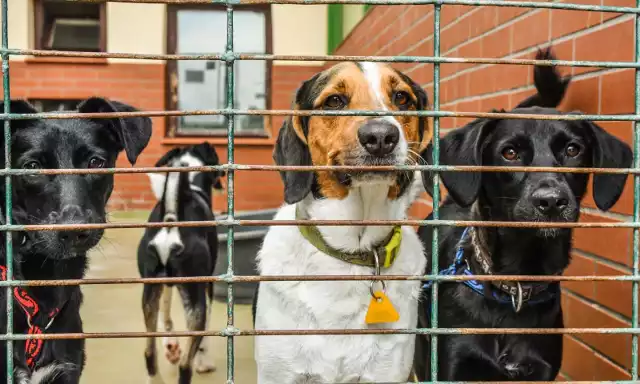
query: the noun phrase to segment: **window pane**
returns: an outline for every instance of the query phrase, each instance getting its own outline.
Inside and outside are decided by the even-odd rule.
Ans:
[[[177,108],[187,110],[222,109],[227,106],[225,63],[220,61],[178,61],[177,66],[178,87]],[[226,44],[226,12],[222,10],[179,10],[177,16],[177,54],[209,54],[224,53]],[[234,62],[235,78],[235,109],[266,109],[266,63],[262,61],[243,61]],[[264,13],[237,9],[234,13],[234,52],[251,53],[266,53],[265,18]],[[185,116],[180,119],[178,129],[183,132],[201,133],[205,130],[223,133],[226,129],[226,118],[222,116]],[[236,131],[264,133],[264,118],[260,116],[236,116]]]

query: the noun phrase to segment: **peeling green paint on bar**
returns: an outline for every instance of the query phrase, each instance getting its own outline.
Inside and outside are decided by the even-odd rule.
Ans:
[[[440,57],[440,27],[441,5],[436,3],[434,11],[434,28],[433,47],[434,57]],[[438,381],[438,338],[436,334],[431,337],[431,360],[430,364],[431,380],[433,382]],[[433,117],[433,139],[432,137],[433,152],[432,164],[438,167],[439,163],[440,146],[439,143],[440,121],[438,117]],[[438,298],[439,286],[438,282],[434,282],[431,291],[431,328],[434,329],[438,327]],[[433,80],[433,109],[437,111],[440,107],[440,63],[434,63]],[[432,253],[432,264],[431,268],[432,274],[438,274],[439,270],[439,251],[438,247],[439,227],[433,227],[433,235],[431,247]],[[434,172],[433,177],[433,219],[438,221],[439,217],[440,191],[439,176],[438,172]]]
[[[640,236],[640,230],[634,227],[632,240],[633,256],[633,277],[639,276]],[[636,121],[633,125],[633,140],[634,156],[633,165],[636,169],[640,168],[640,122]],[[634,196],[633,207],[633,221],[636,222],[640,220],[640,175],[633,175]],[[631,376],[632,380],[638,380],[638,334],[632,335],[632,359]],[[632,286],[632,328],[638,328],[638,281],[633,281]],[[636,13],[635,18],[636,29],[635,32],[635,62],[640,64],[640,15]],[[635,114],[640,114],[640,69],[636,68],[635,73]],[[640,0],[636,0],[636,6],[640,6]]]
[[[3,95],[4,107],[4,114],[10,113],[10,89],[9,54],[2,52]],[[4,168],[8,169],[11,168],[11,133],[10,120],[4,119]],[[14,312],[11,287],[6,287],[6,315],[7,319],[6,332],[7,337],[13,335],[13,316]],[[7,224],[11,224],[12,208],[12,194],[11,175],[5,175],[5,202],[6,210],[4,219]],[[5,236],[7,268],[7,281],[11,282],[13,278],[13,252],[11,232],[6,232]],[[8,0],[2,0],[2,28],[1,47],[4,49],[8,48]],[[13,342],[9,339],[6,344],[6,368],[7,376],[6,380],[7,384],[13,384]]]
[[[233,57],[234,43],[234,29],[233,6],[228,3],[226,12],[227,22],[227,40],[225,53],[227,57],[226,64],[226,81],[227,109],[230,110],[234,108],[235,104],[235,87],[234,68],[235,62]],[[227,338],[227,384],[233,384],[235,379],[234,370],[235,352],[234,337],[232,332]],[[234,115],[227,114],[227,164],[234,164],[234,139],[235,117]],[[230,170],[227,175],[227,204],[228,220],[234,220],[234,197],[235,175],[234,171]],[[227,329],[234,329],[234,286],[231,282],[227,284]],[[233,276],[234,242],[234,225],[228,226],[227,249],[228,266],[227,273],[228,276]]]

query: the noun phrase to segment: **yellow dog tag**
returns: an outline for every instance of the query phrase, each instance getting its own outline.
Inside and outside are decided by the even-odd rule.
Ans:
[[[383,291],[376,291],[372,297],[365,319],[366,324],[389,323],[397,322],[399,319],[399,315],[393,305]]]

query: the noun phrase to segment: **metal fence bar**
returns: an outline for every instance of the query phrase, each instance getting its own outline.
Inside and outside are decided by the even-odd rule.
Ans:
[[[639,275],[640,243],[640,232],[638,228],[634,228],[632,240],[633,252],[633,276],[635,277]],[[631,376],[632,380],[638,380],[638,334],[633,334],[632,339],[631,352],[632,358]],[[640,122],[635,122],[633,131],[634,159],[633,164],[635,168],[640,168]],[[633,219],[635,221],[640,220],[640,175],[634,175],[634,184]],[[632,282],[632,327],[638,328],[638,281]],[[640,15],[635,14],[635,61],[640,63]],[[640,113],[640,69],[635,69],[635,114]],[[636,5],[640,7],[640,0],[636,0]]]
[[[626,114],[617,115],[559,114],[546,115],[542,114],[531,114],[484,112],[458,112],[442,110],[424,111],[403,111],[351,110],[336,111],[332,110],[253,110],[213,109],[211,110],[181,111],[122,112],[116,113],[44,113],[22,114],[0,114],[0,119],[16,120],[37,119],[76,119],[80,118],[91,119],[111,119],[117,117],[125,118],[136,117],[173,117],[197,115],[202,116],[222,115],[271,116],[362,116],[371,117],[394,116],[437,117],[466,117],[496,119],[547,120],[552,121],[640,121],[640,115]]]
[[[437,2],[434,6],[434,18],[433,51],[434,57],[440,57],[440,27],[441,5]],[[438,274],[439,270],[439,227],[433,227],[433,237],[431,247],[432,259],[431,274]],[[431,359],[430,363],[431,381],[438,381],[438,338],[436,334],[431,337]],[[439,165],[439,161],[440,147],[439,143],[440,121],[438,117],[433,117],[433,133],[432,141],[433,149],[432,164]],[[438,327],[438,298],[439,286],[438,282],[434,282],[431,293],[431,328],[434,329]],[[437,111],[440,107],[440,63],[434,63],[433,82],[433,108]],[[440,191],[439,176],[438,172],[434,172],[432,180],[433,180],[433,219],[439,220]]]
[[[527,8],[566,9],[582,11],[596,11],[622,13],[639,13],[640,9],[636,8],[626,7],[594,6],[570,3],[566,4],[526,1],[484,0],[363,0],[261,0],[229,0],[225,1],[221,0],[110,0],[111,2],[134,3],[152,3],[175,4],[222,4],[229,5],[272,4],[356,4],[379,5],[438,5],[451,4],[456,5],[510,7]],[[92,2],[101,2],[105,0],[69,0],[79,2],[83,1]]]
[[[5,114],[10,112],[10,72],[9,74],[10,56],[8,53],[2,53],[3,95]],[[7,286],[5,294],[7,299],[6,302],[6,335],[9,336],[13,335],[13,321],[14,307],[12,291],[12,287]],[[10,120],[5,119],[4,122],[4,168],[11,169],[11,133]],[[5,222],[11,225],[12,209],[12,190],[11,175],[5,175],[4,179],[5,185]],[[7,274],[6,279],[10,283],[13,278],[13,259],[12,236],[11,232],[5,232]],[[4,49],[8,48],[8,0],[2,0],[2,28],[1,47]],[[13,384],[13,340],[7,340],[6,347],[6,359],[7,375],[6,380],[7,384]]]
[[[0,49],[0,53],[8,53],[12,55],[51,57],[96,58],[163,60],[173,61],[178,60],[199,60],[226,61],[231,57],[235,60],[259,60],[272,61],[276,60],[297,61],[341,62],[346,61],[365,61],[395,63],[467,63],[490,64],[521,65],[594,67],[613,69],[638,68],[640,64],[635,62],[595,61],[547,60],[496,58],[477,58],[417,56],[389,56],[345,55],[286,55],[254,53],[212,54],[148,54],[105,52],[93,52],[21,49]]]
[[[229,58],[226,63],[227,109],[233,109],[235,105],[235,86],[234,69],[235,61],[233,60],[234,42],[234,31],[233,6],[228,3],[226,16],[227,18],[227,40],[225,53]],[[227,163],[234,164],[234,140],[235,116],[227,115]],[[233,170],[230,170],[227,175],[227,216],[229,220],[234,220],[234,192],[235,174]],[[232,333],[227,336],[227,384],[234,384],[234,338]],[[227,284],[227,329],[234,329],[234,286],[232,281]],[[233,277],[234,236],[235,230],[234,226],[229,226],[227,234],[227,259],[228,264],[227,275]]]

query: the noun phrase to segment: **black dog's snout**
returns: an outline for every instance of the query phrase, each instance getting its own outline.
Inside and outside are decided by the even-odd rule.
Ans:
[[[388,155],[394,150],[400,139],[400,133],[397,127],[385,121],[370,121],[359,128],[358,133],[358,138],[361,144],[370,154],[378,157],[382,157]]]
[[[567,194],[555,188],[540,188],[534,192],[531,196],[532,203],[534,206],[540,213],[547,214],[553,213],[558,214],[564,211],[569,204],[569,199]]]
[[[74,205],[66,205],[59,213],[53,212],[50,216],[52,222],[56,224],[84,224],[89,223],[90,212],[83,210],[80,206]],[[58,239],[67,245],[72,246],[82,244],[88,241],[92,232],[86,228],[81,230],[62,230],[58,232]]]

